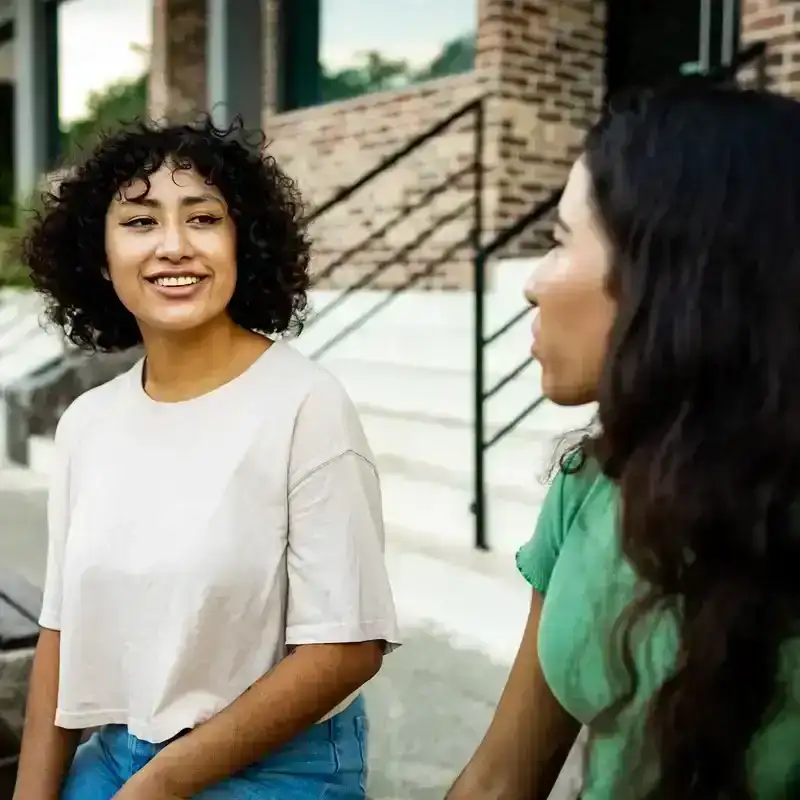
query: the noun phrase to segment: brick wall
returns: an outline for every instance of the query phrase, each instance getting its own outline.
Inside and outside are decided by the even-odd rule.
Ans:
[[[324,269],[338,254],[364,240],[408,209],[409,215],[337,273],[335,283],[348,285],[371,269],[392,261],[397,252],[407,251],[392,268],[382,272],[376,285],[396,285],[404,275],[427,270],[431,262],[443,258],[443,263],[418,283],[422,286],[457,287],[470,278],[467,247],[450,252],[469,235],[472,218],[471,207],[473,174],[470,170],[474,152],[474,116],[469,115],[376,178],[350,198],[323,215],[311,230],[317,248],[316,269]],[[297,179],[310,208],[323,202],[412,139],[479,95],[485,81],[474,73],[431,82],[405,91],[380,93],[333,104],[266,117],[264,123],[273,154],[286,171]],[[424,196],[458,174],[455,183],[439,192],[430,203],[414,211]],[[429,236],[425,237],[435,220],[449,220]],[[491,196],[495,190],[490,186],[486,194]],[[409,249],[422,236],[424,241]]]
[[[281,114],[274,113],[276,46],[275,0],[264,0],[267,40],[265,49],[264,116],[262,123],[272,144],[270,149],[287,172],[297,180],[311,209],[457,108],[486,92],[484,227],[489,235],[520,216],[552,189],[562,185],[602,95],[603,3],[598,0],[478,0],[476,69],[472,72],[404,89]],[[339,254],[363,240],[471,163],[474,151],[473,119],[466,117],[318,220],[313,227],[316,270],[322,270]],[[414,212],[332,278],[334,284],[347,285],[394,257],[394,266],[382,273],[378,285],[395,285],[409,275],[424,275],[417,285],[456,288],[470,285],[471,267],[468,247],[457,247],[467,239],[473,217],[469,206],[473,176],[465,173],[423,210]],[[154,52],[154,72],[160,72],[158,116],[180,117],[204,104],[204,2],[200,0],[158,0],[153,43],[166,49],[166,57]],[[508,248],[509,255],[538,250],[533,232]],[[426,238],[433,222],[446,218],[448,222]],[[409,249],[420,236],[425,241]]]
[[[496,182],[500,196],[494,226],[504,226],[516,220],[552,191],[563,186],[570,167],[580,151],[584,135],[599,111],[603,93],[603,58],[605,3],[594,0],[521,0],[512,3],[501,0],[484,0],[481,4],[480,44],[485,65],[495,70],[500,89],[500,101],[490,121],[492,127],[500,126]],[[522,254],[541,249],[534,230],[510,244],[506,254]]]
[[[765,41],[768,45],[766,68],[770,89],[800,98],[800,0],[742,0],[742,41],[745,46],[756,41]],[[746,77],[750,80],[754,80],[753,70],[749,70]]]

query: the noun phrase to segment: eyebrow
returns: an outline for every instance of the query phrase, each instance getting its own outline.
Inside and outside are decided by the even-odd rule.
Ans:
[[[197,195],[187,196],[181,199],[180,204],[183,206],[194,206],[209,202],[219,203],[223,202],[219,198],[211,194]],[[163,205],[156,199],[145,196],[146,197],[132,198],[130,199],[123,197],[120,202],[125,205],[134,205],[155,208],[159,208]]]

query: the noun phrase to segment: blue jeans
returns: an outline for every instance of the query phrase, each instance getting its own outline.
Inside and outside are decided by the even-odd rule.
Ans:
[[[326,722],[316,724],[287,744],[250,767],[196,795],[197,800],[323,800],[366,800],[366,786],[368,724],[363,699],[360,695],[349,707]],[[110,725],[95,733],[79,747],[62,791],[62,800],[111,800],[129,778],[148,763],[168,742],[154,745],[135,738],[124,726]]]

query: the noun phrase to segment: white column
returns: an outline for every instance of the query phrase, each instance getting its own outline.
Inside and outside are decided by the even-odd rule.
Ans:
[[[261,118],[264,101],[263,84],[265,27],[262,20],[262,0],[207,0],[207,45],[206,56],[208,107],[217,126],[227,126],[238,115],[243,118],[245,126],[250,130],[261,128]]]
[[[16,194],[18,202],[25,204],[37,186],[41,176],[53,164],[58,153],[59,138],[58,127],[58,54],[57,3],[52,0],[16,0],[14,21],[15,83],[15,112],[14,161]]]

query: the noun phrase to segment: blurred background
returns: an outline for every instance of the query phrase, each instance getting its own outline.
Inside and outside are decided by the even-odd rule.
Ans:
[[[530,595],[514,566],[514,551],[532,534],[545,488],[543,479],[560,436],[588,424],[594,408],[558,409],[541,397],[537,367],[528,357],[529,321],[520,288],[546,248],[545,231],[585,131],[615,91],[695,73],[800,94],[800,0],[279,0],[0,0],[0,566],[0,670],[0,755],[13,767],[46,549],[44,506],[55,424],[76,395],[113,377],[139,357],[137,352],[87,356],[41,325],[42,308],[14,254],[13,243],[40,191],[51,187],[104,133],[139,117],[180,123],[208,112],[220,126],[240,115],[249,128],[264,130],[270,151],[301,187],[314,243],[312,313],[306,330],[293,344],[339,376],[357,403],[382,472],[390,570],[407,642],[368,688],[373,724],[371,796],[376,800],[441,798],[485,731],[521,635]],[[580,770],[577,750],[554,796],[573,797]]]

